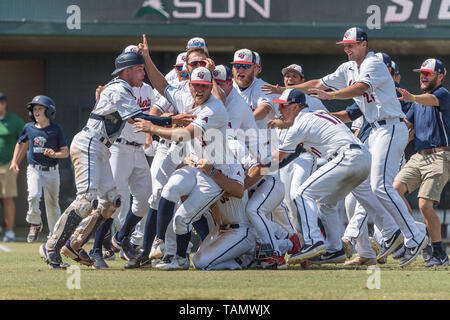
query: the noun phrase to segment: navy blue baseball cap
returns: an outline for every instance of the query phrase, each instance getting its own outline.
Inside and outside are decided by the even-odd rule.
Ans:
[[[431,58],[424,61],[419,69],[413,69],[413,71],[418,72],[426,71],[427,72],[434,72],[440,74],[445,74],[446,73],[444,65],[440,60],[432,58]]]
[[[383,61],[387,67],[391,67],[392,69],[392,60],[389,55],[383,52],[379,52],[375,54],[379,59]]]
[[[282,104],[291,104],[295,103],[296,104],[305,105],[306,103],[306,98],[304,93],[297,89],[286,89],[281,96],[277,99],[272,100],[272,102]]]
[[[119,55],[115,60],[115,66],[116,68],[111,75],[115,76],[116,75],[121,71],[127,68],[132,67],[137,65],[141,65],[145,64],[144,58],[139,54],[135,52],[124,52]]]
[[[394,61],[392,59],[391,63],[391,67],[393,68],[395,74],[400,74],[399,68],[398,64]]]
[[[358,43],[364,41],[368,41],[367,33],[361,28],[357,27],[353,27],[349,29],[345,32],[345,33],[342,41],[335,43],[338,44],[343,44]]]

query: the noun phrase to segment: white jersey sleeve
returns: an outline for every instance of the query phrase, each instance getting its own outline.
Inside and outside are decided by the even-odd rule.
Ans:
[[[333,90],[336,91],[343,89],[347,87],[347,77],[346,70],[347,64],[350,62],[348,62],[339,66],[334,73],[328,75],[320,79],[321,84],[328,88]]]
[[[366,84],[370,86],[370,91],[374,92],[376,88],[377,88],[391,78],[391,75],[384,70],[386,68],[383,62],[379,59],[370,58],[366,58],[363,62],[360,67],[360,72],[358,77],[355,82],[361,82]]]

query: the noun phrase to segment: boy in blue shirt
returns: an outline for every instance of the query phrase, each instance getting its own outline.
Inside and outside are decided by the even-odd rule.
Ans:
[[[58,166],[58,159],[69,157],[69,149],[62,128],[57,124],[51,121],[54,119],[56,110],[55,105],[52,99],[46,96],[41,95],[33,98],[33,100],[27,104],[30,116],[33,121],[26,124],[16,145],[10,169],[14,172],[18,173],[21,156],[27,149],[27,174],[28,198],[29,208],[27,214],[26,221],[31,224],[27,238],[28,243],[34,242],[42,228],[41,212],[39,207],[43,189],[49,232],[50,235],[61,213],[59,203],[59,196],[60,180]]]

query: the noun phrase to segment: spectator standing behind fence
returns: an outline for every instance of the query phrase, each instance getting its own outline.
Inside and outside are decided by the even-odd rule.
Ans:
[[[420,68],[413,71],[420,72],[420,86],[424,93],[416,96],[401,88],[396,89],[402,94],[401,100],[413,102],[405,121],[410,128],[414,128],[415,153],[395,178],[394,187],[402,196],[406,193],[410,193],[419,187],[419,208],[425,220],[432,243],[433,255],[426,267],[445,266],[449,265],[449,259],[442,246],[440,221],[433,207],[435,204],[439,203],[441,192],[450,178],[450,93],[442,85],[446,72],[443,63],[437,59],[427,59]]]
[[[3,241],[8,242],[15,240],[14,227],[15,215],[16,211],[14,199],[18,195],[17,186],[17,174],[9,170],[11,160],[13,156],[14,146],[24,126],[24,121],[17,115],[8,111],[7,110],[7,97],[2,93],[0,93],[0,197],[2,201],[6,231],[4,236]]]
[[[19,155],[23,153],[27,149],[27,160],[28,164],[27,171],[28,199],[29,208],[27,213],[26,220],[30,225],[27,241],[31,243],[37,239],[39,233],[42,229],[43,225],[41,217],[40,202],[43,189],[44,193],[45,206],[50,237],[53,229],[61,213],[59,202],[60,179],[58,167],[58,159],[69,157],[69,149],[62,129],[59,125],[52,121],[55,117],[56,110],[54,101],[49,97],[42,95],[38,95],[31,100],[27,105],[32,122],[26,124],[16,144],[10,170],[15,173],[19,173],[19,165],[22,159]]]

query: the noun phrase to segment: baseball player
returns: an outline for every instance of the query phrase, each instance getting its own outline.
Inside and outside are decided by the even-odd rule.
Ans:
[[[233,86],[232,78],[233,79],[232,71],[227,67],[219,64],[214,71],[214,77],[219,86],[224,90],[226,96],[227,96],[225,104],[228,115],[228,128],[235,130],[236,134],[231,134],[231,136],[242,142],[245,146],[245,137],[241,133],[246,133],[250,141],[248,144],[251,149],[253,144],[252,142],[257,138],[250,133],[256,132],[257,129],[253,114],[245,101]],[[252,220],[257,220],[256,224],[260,227],[260,231],[263,235],[263,241],[267,241],[268,244],[272,238],[274,249],[280,257],[282,251],[278,249],[278,241],[275,236],[275,232],[273,224],[268,219],[266,215],[268,213],[272,213],[270,209],[265,210],[266,205],[260,208],[261,213],[266,213],[257,218],[255,217],[259,214],[257,209],[252,211]],[[267,193],[267,203],[271,203],[270,193]],[[295,246],[288,239],[289,247]],[[252,197],[256,197],[254,192],[257,187],[255,187],[252,193]],[[293,236],[298,237],[294,229]],[[281,242],[286,242],[285,236]],[[277,205],[277,201],[275,201],[273,205]],[[269,223],[273,227],[268,227]],[[251,187],[246,185],[246,188]],[[258,203],[265,203],[263,201]]]
[[[231,269],[229,270],[241,269],[245,267],[240,260],[240,256],[253,253],[256,245],[256,232],[246,216],[246,204],[248,200],[247,192],[244,188],[244,172],[258,164],[256,158],[241,154],[243,163],[242,174],[236,175],[237,180],[234,181],[221,173],[211,176],[224,190],[229,188],[228,184],[233,184],[233,194],[224,194],[216,203],[211,206],[216,224],[216,228],[211,232],[201,244],[193,258],[193,263],[195,268],[203,270],[218,270]],[[205,158],[198,162],[196,167],[200,170],[207,174],[211,171],[212,167]],[[235,140],[229,141],[231,149],[236,145],[243,149],[245,145]],[[237,154],[237,150],[233,151]],[[215,76],[220,78],[220,75]]]
[[[240,174],[239,165],[226,165],[223,157],[230,157],[226,142],[227,114],[223,103],[212,95],[213,76],[211,71],[203,67],[198,67],[191,72],[189,84],[196,120],[185,128],[164,128],[142,121],[133,125],[140,131],[156,134],[165,139],[170,139],[176,141],[190,141],[189,145],[191,149],[190,156],[194,162],[200,160],[207,149],[213,147],[217,152],[213,160],[210,154],[208,158],[214,165],[210,173],[206,175],[194,167],[184,167],[175,171],[169,179],[168,183],[164,187],[158,209],[158,214],[162,211],[169,221],[172,217],[175,205],[181,198],[185,199],[177,210],[173,219],[173,225],[177,239],[177,252],[167,270],[189,268],[189,258],[186,253],[191,234],[192,222],[198,220],[211,204],[215,202],[224,192],[214,181],[211,177],[217,169],[230,178]],[[147,41],[144,35],[143,44],[139,44],[142,49],[152,84],[162,94],[173,104],[181,108],[185,105],[186,95],[183,91],[170,86],[154,65],[148,53]],[[212,145],[212,138],[211,134],[215,134],[215,143]],[[188,55],[188,65],[190,60]]]
[[[292,255],[287,263],[294,264],[301,263],[316,256],[336,254],[343,249],[335,243],[340,243],[340,239],[330,239],[330,243],[337,246],[328,250],[328,253],[318,226],[318,205],[323,214],[327,216],[329,224],[338,217],[336,203],[366,179],[370,170],[370,155],[356,138],[352,134],[345,124],[325,111],[299,113],[302,109],[307,107],[305,95],[297,89],[289,89],[284,91],[280,98],[272,102],[278,103],[284,118],[289,119],[296,119],[293,125],[289,130],[285,140],[272,155],[272,163],[266,163],[269,168],[277,168],[273,164],[279,163],[290,153],[294,153],[297,146],[301,143],[305,149],[319,157],[328,158],[329,162],[317,170],[304,182],[296,193],[295,202],[298,214],[298,218],[302,228],[305,245],[298,253]],[[335,235],[327,235],[327,238]]]
[[[352,260],[345,263],[345,265],[368,265],[373,264],[373,260],[374,250],[377,255],[377,263],[386,263],[386,250],[382,248],[393,247],[394,249],[400,246],[403,240],[401,236],[401,231],[391,216],[387,214],[384,208],[370,190],[367,182],[366,198],[373,206],[368,208],[368,212],[358,203],[353,203],[352,195],[349,195],[347,201],[347,212],[349,215],[349,222],[342,240],[348,257],[351,257],[355,245],[359,256]],[[346,108],[347,109],[343,111],[332,113],[345,122],[352,120],[358,117],[362,117],[363,121],[358,137],[362,142],[366,141],[372,129],[370,125],[362,114],[356,103]],[[382,239],[380,250],[377,244],[371,242],[368,234],[367,221],[368,215],[374,217],[375,229],[381,229]],[[392,77],[394,77],[394,72],[391,63],[391,58],[385,53],[380,53],[375,54],[379,59],[384,62]],[[401,102],[403,112],[406,113],[410,107],[410,103]],[[411,214],[412,211],[406,198],[403,199]],[[399,83],[395,82],[395,87],[400,87]],[[405,159],[403,156],[401,162]],[[396,257],[395,251],[393,257]],[[400,168],[402,164],[397,167]]]
[[[186,51],[187,51],[192,48],[202,48],[207,54],[209,53],[208,48],[206,42],[203,38],[197,37],[195,37],[190,39],[187,43],[186,47]],[[176,67],[170,71],[165,77],[168,83],[172,83],[174,80],[176,84],[176,82],[178,78],[176,70]],[[178,57],[177,59],[177,64],[178,62]],[[180,57],[180,56],[181,55],[177,56]]]
[[[366,32],[360,28],[355,27],[346,31],[342,40],[337,44],[343,44],[350,61],[343,64],[333,73],[322,78],[309,81],[295,87],[318,98],[328,100],[353,98],[358,105],[367,120],[373,128],[367,141],[367,145],[372,157],[372,165],[370,177],[371,188],[384,207],[392,216],[403,233],[405,245],[407,249],[400,266],[406,266],[415,260],[418,254],[427,245],[426,236],[416,226],[414,220],[409,213],[406,205],[392,185],[404,149],[408,138],[408,130],[403,120],[405,116],[397,99],[394,82],[385,65],[374,53],[368,51],[368,40]],[[397,248],[389,247],[379,254],[384,256],[391,253]],[[264,88],[272,92],[270,85]],[[327,93],[325,89],[335,90]]]
[[[115,141],[110,148],[111,155],[109,159],[113,176],[118,193],[124,196],[120,206],[113,215],[111,219],[118,218],[120,231],[113,236],[112,241],[114,246],[121,249],[127,259],[133,258],[135,254],[133,246],[129,244],[131,233],[140,220],[148,213],[148,199],[151,193],[151,177],[148,164],[143,147],[146,143],[147,136],[143,133],[134,133],[131,123],[126,122],[119,137]],[[107,220],[99,229],[96,234],[96,238],[93,248],[89,254],[94,262],[93,268],[107,268],[108,266],[103,259],[102,246],[104,238],[111,226],[112,220]],[[147,113],[155,100],[151,86],[143,82],[141,87],[133,87],[133,93],[140,108],[143,113]],[[123,53],[130,52],[137,52],[137,46],[131,45],[125,48]],[[133,200],[130,213],[130,199],[128,190],[130,190]]]
[[[51,238],[39,248],[40,254],[50,268],[56,269],[61,268],[62,259],[59,251],[84,265],[92,266],[93,262],[89,256],[81,247],[104,220],[110,218],[115,211],[120,205],[120,195],[117,193],[109,162],[109,147],[120,135],[126,121],[134,121],[137,117],[158,123],[162,125],[169,125],[173,123],[188,124],[193,117],[184,115],[179,117],[165,118],[150,116],[142,112],[134,97],[132,87],[141,87],[145,73],[142,56],[133,52],[123,53],[116,58],[115,64],[116,68],[112,75],[119,75],[105,86],[93,110],[85,127],[73,139],[70,150],[71,158],[74,165],[77,191],[77,197],[61,216],[56,224]],[[66,243],[70,236],[70,242]]]
[[[170,224],[170,220],[162,213],[158,215],[158,208],[163,188],[171,175],[176,169],[181,162],[180,152],[181,152],[184,144],[176,141],[172,142],[168,139],[160,139],[156,155],[152,163],[151,169],[153,181],[153,189],[152,194],[149,200],[150,206],[149,214],[147,218],[150,224],[146,224],[146,231],[144,235],[145,240],[143,245],[144,250],[139,251],[135,261],[131,262],[126,266],[132,268],[139,266],[145,262],[149,262],[148,258],[156,260],[157,259],[163,258],[165,246],[166,234],[176,236],[173,232],[167,230],[166,226]],[[192,106],[194,102],[190,92],[189,81],[182,81],[174,86],[186,93],[186,102],[182,105],[173,105],[163,96],[158,100],[150,113],[157,116],[167,112],[183,113],[193,113]],[[202,47],[197,48],[195,47],[188,50],[186,57],[186,68],[189,75],[196,68],[202,66],[213,65],[213,61],[209,59],[207,54]],[[202,238],[208,234],[209,230],[207,221],[203,217],[194,223],[196,230]],[[156,228],[156,238],[154,232],[149,231]],[[164,262],[171,262],[166,258]],[[179,72],[179,77],[183,75]],[[159,221],[157,228],[155,225]]]
[[[272,151],[272,146],[278,145],[278,137],[275,130],[269,129],[267,124],[268,120],[273,120],[277,112],[275,104],[270,101],[269,97],[262,92],[261,86],[267,82],[255,77],[256,61],[256,56],[254,52],[248,49],[240,49],[235,52],[232,64],[233,68],[233,77],[234,81],[233,85],[253,111],[254,116],[258,127],[258,140],[257,151],[255,156],[261,159],[268,157]],[[264,246],[269,245],[275,253],[267,261],[268,268],[275,264],[281,267],[285,264],[284,258],[277,247],[277,243],[273,228],[269,227],[271,221],[269,219],[273,212],[282,202],[284,195],[284,187],[280,180],[278,173],[273,173],[261,179],[259,182],[252,185],[249,191],[252,195],[249,200],[247,206],[247,214],[252,224],[257,231],[257,235]],[[254,178],[261,178],[259,172]],[[292,237],[297,237],[297,234],[293,234]]]
[[[302,183],[310,176],[317,166],[315,157],[306,152],[302,152],[295,160],[280,169],[280,178],[285,186],[285,195],[284,199],[285,205],[288,209],[290,216],[288,221],[292,221],[296,230],[301,231],[296,216],[296,211],[292,193],[299,188]],[[291,64],[281,70],[285,87],[303,83],[305,80],[305,76],[302,67],[296,64]],[[268,120],[268,126],[271,128],[279,128],[278,135],[279,133],[280,143],[282,143],[288,131],[287,128],[292,124],[280,119]],[[301,110],[304,112],[309,112],[321,110],[327,111],[327,110],[320,100],[315,98],[311,98],[309,95],[305,95],[309,108]],[[281,225],[287,225],[285,223]]]
[[[54,122],[56,110],[54,101],[50,97],[42,95],[38,95],[31,100],[27,105],[30,118],[34,121],[26,124],[16,145],[10,169],[15,173],[19,173],[19,167],[18,156],[21,152],[21,149],[28,149],[27,154],[27,160],[28,164],[27,171],[28,201],[29,208],[27,214],[26,221],[31,224],[27,238],[28,243],[35,242],[43,226],[41,216],[41,212],[39,206],[43,189],[49,232],[50,237],[56,222],[61,214],[59,203],[59,192],[60,180],[58,166],[58,159],[67,158],[69,155],[69,149],[61,126]]]

